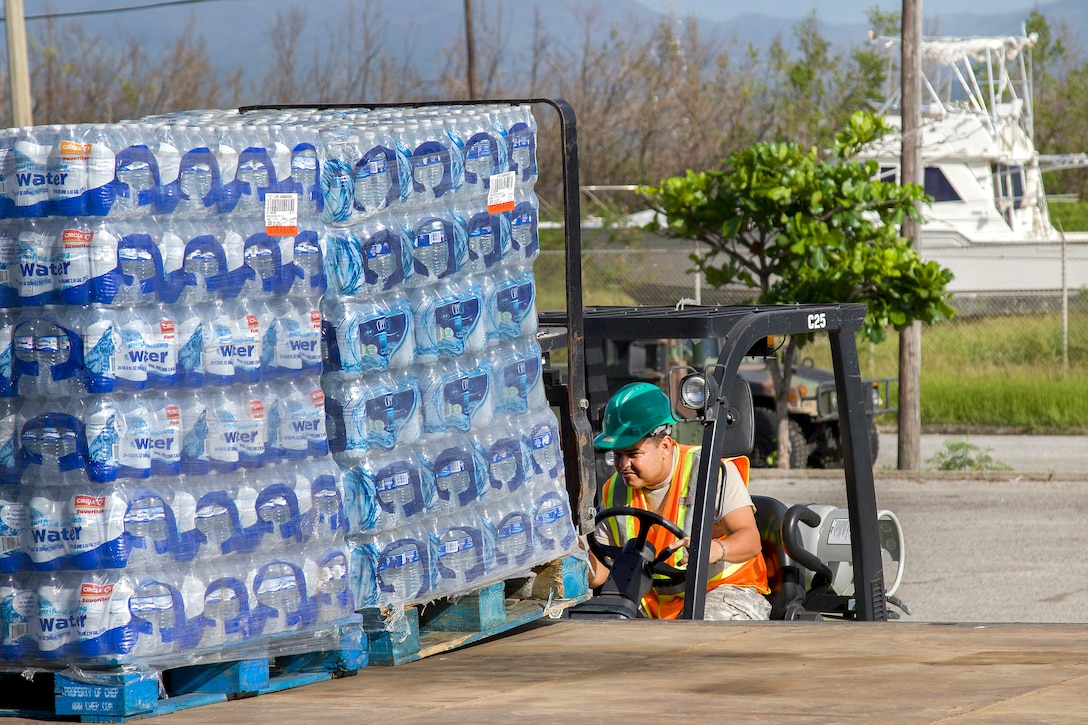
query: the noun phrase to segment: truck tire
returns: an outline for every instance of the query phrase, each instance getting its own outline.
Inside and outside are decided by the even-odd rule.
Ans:
[[[754,441],[752,451],[749,457],[753,468],[770,468],[777,453],[777,418],[774,411],[765,407],[755,407],[753,411],[754,419]],[[805,469],[808,465],[808,459],[812,451],[811,445],[806,439],[801,425],[792,418],[789,422],[789,431],[791,446],[790,464],[792,469]]]

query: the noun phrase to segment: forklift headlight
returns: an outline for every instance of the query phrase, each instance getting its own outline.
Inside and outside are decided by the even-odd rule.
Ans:
[[[686,407],[696,410],[701,410],[705,409],[709,398],[709,391],[707,381],[704,375],[699,373],[695,373],[687,376],[681,381],[679,391],[681,403]]]

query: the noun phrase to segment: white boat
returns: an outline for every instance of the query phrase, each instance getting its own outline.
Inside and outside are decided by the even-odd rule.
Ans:
[[[1049,216],[1042,176],[1043,170],[1086,165],[1086,156],[1040,157],[1034,144],[1034,119],[1031,89],[1030,50],[1036,39],[1031,36],[926,39],[923,43],[922,153],[926,190],[935,200],[923,211],[926,221],[921,230],[922,256],[951,269],[955,277],[949,288],[961,302],[975,296],[1056,297],[1063,288],[1063,279],[1072,291],[1088,285],[1088,233],[1063,233],[1054,227]],[[879,38],[872,41],[891,59],[886,98],[879,109],[894,130],[861,156],[878,159],[883,176],[898,176],[901,147],[899,38]]]

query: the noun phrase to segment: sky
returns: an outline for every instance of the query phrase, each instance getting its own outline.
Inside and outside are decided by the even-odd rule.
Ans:
[[[830,23],[852,23],[863,22],[867,8],[876,6],[885,11],[902,9],[902,0],[762,0],[755,4],[734,0],[638,0],[644,5],[664,12],[675,6],[680,15],[696,14],[723,20],[754,12],[778,18],[800,18],[815,8],[820,19]],[[1036,0],[928,0],[918,0],[923,5],[923,14],[999,13],[1023,10],[1028,12],[1036,4]]]

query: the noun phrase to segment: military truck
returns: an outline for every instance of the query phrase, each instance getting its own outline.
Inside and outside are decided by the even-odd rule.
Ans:
[[[788,409],[791,447],[790,468],[835,468],[843,465],[842,437],[839,425],[838,403],[833,370],[816,367],[811,357],[795,361]],[[677,381],[669,381],[667,371],[677,364],[699,364],[717,356],[719,346],[715,340],[686,341],[654,340],[650,341],[605,341],[603,353],[609,392],[613,392],[626,383],[638,380],[654,382],[667,389],[675,386]],[[755,440],[750,458],[754,467],[772,467],[777,455],[777,419],[775,411],[774,389],[768,362],[765,358],[749,358],[740,368],[738,374],[750,387],[754,404]],[[862,382],[867,393],[866,407],[871,456],[874,464],[878,453],[879,439],[875,418],[880,414],[897,412],[897,408],[890,406],[892,387],[898,378],[869,378]]]

